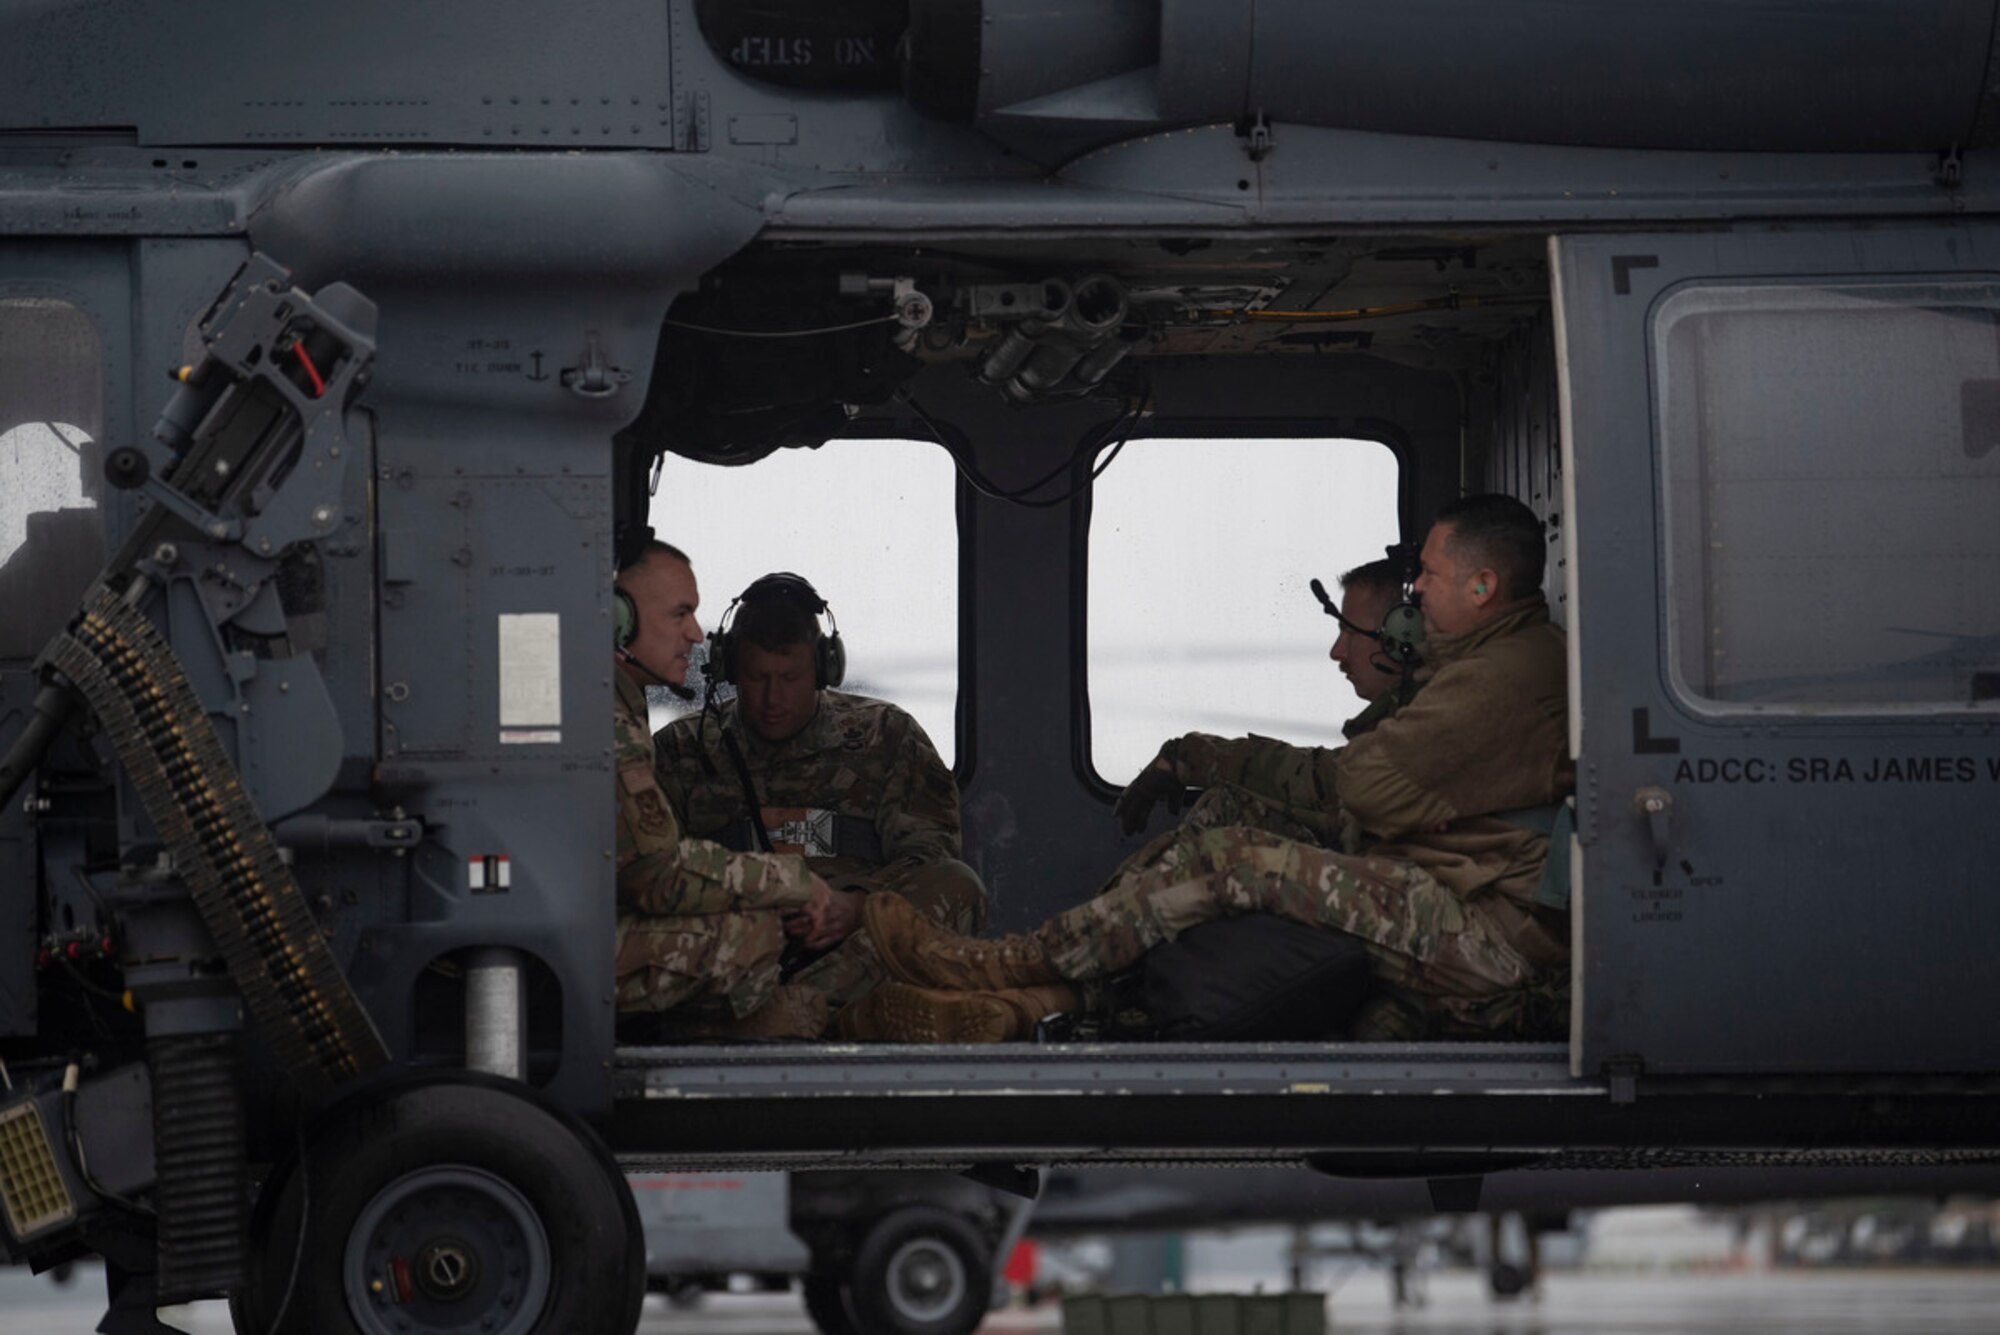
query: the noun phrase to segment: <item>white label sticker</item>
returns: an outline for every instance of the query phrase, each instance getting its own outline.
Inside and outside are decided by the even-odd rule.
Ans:
[[[562,722],[560,666],[560,615],[555,613],[500,614],[498,615],[499,721],[502,742],[530,740],[515,730],[535,730],[534,741],[560,740],[560,733],[550,738],[545,731],[559,728]]]

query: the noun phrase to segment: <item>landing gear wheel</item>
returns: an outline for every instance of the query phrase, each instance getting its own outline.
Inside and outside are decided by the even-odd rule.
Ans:
[[[506,1081],[461,1077],[394,1088],[339,1109],[297,1166],[266,1185],[250,1287],[231,1308],[239,1331],[290,1335],[433,1335],[467,1329],[497,1335],[623,1335],[636,1329],[644,1296],[643,1236],[624,1178],[591,1132]]]
[[[872,1335],[970,1335],[987,1312],[993,1281],[993,1258],[986,1242],[966,1220],[936,1207],[908,1207],[883,1217],[867,1232],[856,1254],[849,1295],[858,1326]]]
[[[1528,1288],[1533,1279],[1529,1272],[1510,1263],[1500,1262],[1493,1264],[1489,1271],[1489,1286],[1491,1294],[1497,1299],[1508,1300],[1518,1297]]]
[[[857,1324],[850,1304],[847,1286],[839,1276],[810,1274],[804,1277],[802,1286],[805,1309],[816,1327],[824,1335],[864,1335]]]

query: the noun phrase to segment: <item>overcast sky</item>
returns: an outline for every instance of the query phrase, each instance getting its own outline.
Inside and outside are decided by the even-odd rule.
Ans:
[[[1339,742],[1338,725],[1360,706],[1326,655],[1336,630],[1307,591],[1314,575],[1332,588],[1341,571],[1379,556],[1395,537],[1396,466],[1390,451],[1373,441],[1133,440],[1096,485],[1090,549],[1090,681],[1094,761],[1104,777],[1122,784],[1169,736],[1197,728],[1233,736],[1250,730],[1304,742]],[[835,441],[816,451],[783,450],[748,468],[725,468],[668,457],[651,514],[656,530],[694,556],[705,627],[712,630],[732,597],[764,572],[789,569],[807,576],[832,605],[848,648],[851,688],[893,700],[913,712],[949,761],[957,684],[957,546],[952,463],[936,443],[908,441]]]

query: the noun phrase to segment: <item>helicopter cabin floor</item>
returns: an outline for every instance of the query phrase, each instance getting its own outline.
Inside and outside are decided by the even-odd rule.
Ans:
[[[1348,1176],[1454,1176],[1511,1168],[1985,1162],[2000,1155],[2000,1081],[1954,1076],[1752,1077],[1574,1077],[1566,1044],[1136,1043],[968,1046],[797,1044],[620,1048],[616,1055],[609,1143],[627,1168],[961,1167],[977,1163],[1288,1161]]]

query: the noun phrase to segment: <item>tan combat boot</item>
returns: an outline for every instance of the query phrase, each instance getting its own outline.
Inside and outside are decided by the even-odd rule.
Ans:
[[[868,895],[863,906],[864,927],[889,972],[898,980],[919,987],[992,991],[1061,983],[1039,941],[1029,935],[1015,935],[994,940],[961,936],[927,918],[902,896],[882,890]]]
[[[1039,1021],[1052,1013],[1074,1010],[1079,1000],[1073,988],[1061,984],[992,991],[959,991],[920,988],[890,981],[841,1011],[834,1022],[833,1037],[848,1041],[914,1043],[996,1043],[1031,1039]]]

